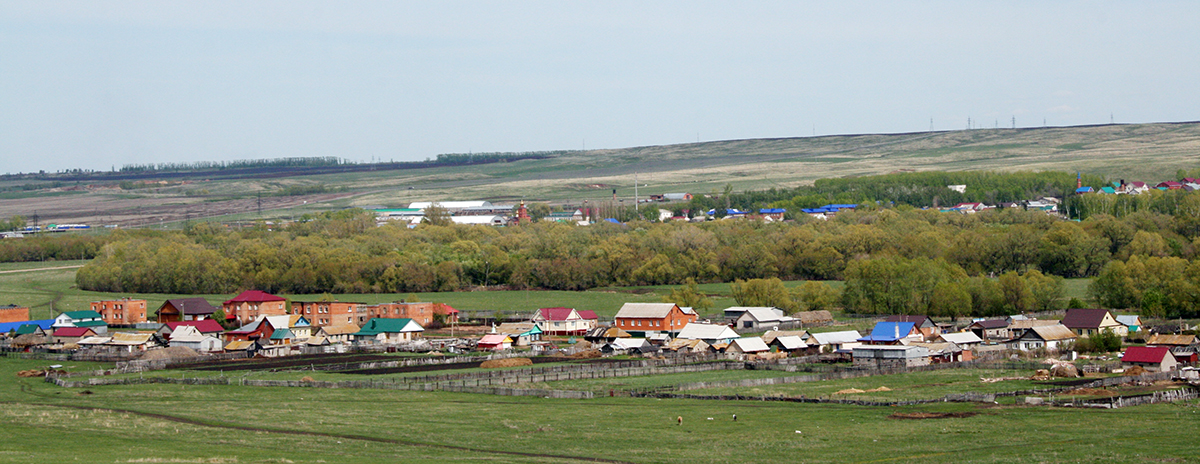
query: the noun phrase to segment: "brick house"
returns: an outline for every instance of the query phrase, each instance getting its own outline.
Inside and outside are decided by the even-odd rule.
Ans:
[[[260,316],[275,315],[283,315],[287,314],[285,307],[286,299],[258,290],[248,290],[223,303],[226,319],[231,321],[235,320],[240,324],[249,324]]]
[[[10,305],[0,306],[0,323],[29,321],[29,308],[25,306]]]
[[[291,315],[303,315],[314,328],[339,325],[354,324],[358,316],[359,308],[366,303],[352,302],[326,301],[293,301],[291,305]]]
[[[643,336],[647,332],[665,332],[676,333],[689,323],[695,322],[698,318],[695,312],[685,312],[677,305],[673,303],[625,303],[614,318],[616,327],[626,331],[635,336]]]
[[[360,305],[356,314],[358,325],[365,327],[369,320],[375,318],[398,319],[404,318],[411,319],[422,326],[429,325],[433,319],[436,303],[428,302],[394,302],[375,305]]]
[[[103,321],[111,325],[130,325],[148,321],[146,320],[146,308],[147,304],[146,300],[137,300],[125,298],[114,300],[104,300],[91,302],[91,310],[98,312],[101,316]]]

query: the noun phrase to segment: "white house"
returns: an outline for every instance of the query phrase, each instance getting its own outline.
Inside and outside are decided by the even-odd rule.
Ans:
[[[204,353],[211,352],[220,352],[224,351],[223,344],[221,340],[210,335],[202,334],[196,327],[187,325],[179,325],[170,333],[169,344],[171,347],[182,346]]]
[[[739,334],[727,326],[723,325],[698,323],[689,323],[677,334],[676,339],[695,339],[702,340],[711,345],[731,342],[732,340],[740,338]]]

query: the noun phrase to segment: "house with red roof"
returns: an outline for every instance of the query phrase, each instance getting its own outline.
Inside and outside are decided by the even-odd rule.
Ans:
[[[1183,189],[1183,184],[1179,182],[1173,181],[1167,181],[1159,183],[1155,187],[1161,190],[1169,190],[1176,190]]]
[[[1116,320],[1114,316],[1106,309],[1073,308],[1075,309],[1068,309],[1061,323],[1081,337],[1086,337],[1109,330],[1121,337],[1128,336],[1128,328]]]
[[[180,321],[164,323],[157,332],[165,339],[169,340],[171,335],[178,327],[185,326],[195,327],[199,334],[220,338],[225,329],[214,319],[204,319],[202,320]]]
[[[435,303],[434,308],[434,314],[442,316],[445,324],[459,323],[459,311],[451,307],[450,305],[442,303]]]
[[[276,315],[287,315],[286,299],[258,290],[248,290],[223,303],[226,319],[231,321],[235,320],[240,324],[249,324],[261,316]]]
[[[1164,346],[1154,347],[1132,346],[1127,348],[1125,352],[1122,356],[1122,365],[1126,367],[1140,366],[1150,372],[1164,372],[1174,370],[1178,366],[1178,362],[1171,353],[1169,348]]]
[[[236,341],[258,341],[265,345],[269,344],[269,340],[276,330],[265,317],[251,322],[237,329],[228,331],[224,333],[225,342],[228,343]]]
[[[540,308],[533,316],[531,321],[537,325],[544,333],[552,335],[585,335],[587,331],[595,326],[596,319],[585,319],[579,312],[572,308],[555,307],[557,308]],[[594,312],[590,315],[595,316]]]
[[[76,343],[84,338],[89,337],[96,336],[95,331],[87,327],[63,327],[53,330],[51,343],[63,344]]]

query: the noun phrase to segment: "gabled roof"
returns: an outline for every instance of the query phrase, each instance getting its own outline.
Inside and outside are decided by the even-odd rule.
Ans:
[[[1054,341],[1067,340],[1077,338],[1074,332],[1060,324],[1059,325],[1037,326],[1030,328],[1023,337],[1031,336],[1030,334],[1045,341]]]
[[[201,333],[220,333],[224,331],[224,329],[216,320],[210,319],[203,319],[205,320],[193,321],[167,322],[166,325],[172,332],[181,326],[190,326],[196,328]]]
[[[248,334],[260,329],[263,324],[270,325],[274,329],[274,325],[271,325],[270,321],[264,318],[260,318],[240,327],[237,329],[226,332],[226,334]]]
[[[101,345],[108,344],[112,339],[111,337],[103,336],[94,336],[90,337],[87,337],[77,342],[77,344],[82,345]]]
[[[768,344],[772,343],[777,337],[794,336],[802,340],[809,336],[807,330],[768,330],[761,338]]]
[[[1127,326],[1136,326],[1141,325],[1140,317],[1137,315],[1118,315],[1114,318],[1120,323]]]
[[[16,322],[0,323],[0,333],[7,333],[18,329],[23,325],[29,324],[38,326],[45,330],[49,330],[52,326],[55,320],[53,319],[46,319],[44,320],[18,321]]]
[[[778,322],[786,320],[790,321],[794,319],[788,317],[782,316],[770,307],[753,307],[746,309],[745,314],[747,314],[756,321],[761,323],[766,322]]]
[[[82,337],[95,335],[94,331],[86,327],[63,327],[53,331],[53,336],[58,337]]]
[[[816,341],[812,344],[822,345],[854,343],[861,337],[860,333],[854,330],[849,331],[845,331],[818,333],[810,333],[810,341]]]
[[[727,326],[723,325],[696,323],[687,323],[675,338],[692,339],[700,339],[711,340],[739,338],[739,335],[732,329]]]
[[[587,332],[586,337],[595,338],[628,338],[632,336],[629,333],[616,327],[596,327]]]
[[[374,336],[383,333],[397,333],[420,332],[425,331],[422,327],[410,318],[371,318],[354,336]]]
[[[107,344],[134,346],[146,344],[150,341],[153,336],[153,333],[140,333],[118,332],[111,334],[111,341]]]
[[[542,320],[549,321],[565,321],[571,319],[572,313],[576,316],[580,315],[572,308],[555,307],[553,308],[540,308],[538,311]]]
[[[231,351],[243,351],[248,349],[252,347],[257,342],[253,341],[233,341],[225,345],[224,349]]]
[[[1061,322],[1061,324],[1069,328],[1076,329],[1076,328],[1099,329],[1106,315],[1110,314],[1108,310],[1102,309],[1075,308],[1067,310],[1065,315]]]
[[[524,322],[520,323],[502,323],[497,328],[497,332],[510,335],[531,335],[540,333],[544,333],[537,324],[530,322]]]
[[[102,317],[98,312],[91,310],[81,310],[79,311],[71,311],[62,313],[73,320],[90,319],[101,319]]]
[[[975,321],[970,325],[973,327],[977,326],[983,329],[999,329],[1004,328],[1009,326],[1009,322],[1005,319],[990,319],[988,320]]]
[[[931,327],[935,325],[931,319],[924,315],[891,315],[884,320],[888,322],[913,322],[918,328],[925,327]]]
[[[747,337],[745,338],[739,338],[730,342],[731,346],[737,346],[739,350],[745,353],[765,352],[771,349],[758,337]]]
[[[229,304],[245,302],[262,302],[285,301],[285,298],[277,296],[258,290],[247,290],[233,298],[224,302],[224,304]]]
[[[954,343],[958,345],[973,344],[978,344],[983,342],[975,333],[967,331],[969,332],[944,333],[939,336],[943,341]]]
[[[329,336],[353,334],[359,331],[361,328],[354,324],[343,324],[345,325],[327,326],[322,327],[319,332],[322,332]]]
[[[486,334],[479,340],[478,344],[489,345],[499,345],[503,343],[510,343],[512,342],[511,338],[504,334]]]
[[[578,315],[585,320],[598,320],[598,316],[595,311],[589,310],[585,310],[579,311],[577,310]]]
[[[793,335],[786,335],[784,336],[775,337],[772,342],[773,344],[777,344],[786,350],[794,350],[807,348],[807,344],[799,336]]]
[[[156,313],[157,313],[167,306],[168,304],[177,309],[184,315],[212,315],[217,310],[208,301],[203,298],[181,298],[179,299],[170,299],[166,300]]]
[[[878,322],[873,329],[871,334],[865,337],[858,339],[858,341],[896,341],[908,337],[910,333],[915,328],[915,323],[911,322],[888,322]]]
[[[21,335],[32,334],[40,332],[44,332],[45,329],[43,329],[37,324],[24,323],[17,328],[15,332],[17,336]]]
[[[625,303],[614,317],[619,318],[653,318],[660,319],[668,316],[674,307],[678,307],[673,303]]]
[[[199,342],[206,338],[211,337],[200,332],[195,326],[181,325],[173,329],[169,337],[171,343],[182,342]]]
[[[1127,348],[1124,354],[1121,358],[1122,362],[1137,363],[1152,363],[1157,364],[1162,362],[1165,356],[1171,356],[1169,348],[1164,346],[1156,347],[1150,347],[1132,346]]]
[[[292,339],[296,338],[293,332],[286,328],[282,328],[278,330],[275,330],[270,338],[272,340],[283,340]]]
[[[1196,343],[1196,335],[1182,335],[1160,334],[1153,334],[1145,344],[1150,345],[1187,346],[1192,345]]]

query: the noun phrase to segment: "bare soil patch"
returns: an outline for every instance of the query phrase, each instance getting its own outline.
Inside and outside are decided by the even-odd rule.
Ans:
[[[888,418],[895,419],[905,419],[914,420],[931,419],[954,418],[963,418],[975,416],[978,413],[972,412],[940,413],[916,412],[918,413],[895,413],[888,416]]]
[[[495,359],[482,362],[479,366],[481,368],[498,368],[511,367],[530,366],[534,364],[530,358],[506,358],[504,359]]]

